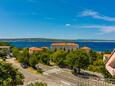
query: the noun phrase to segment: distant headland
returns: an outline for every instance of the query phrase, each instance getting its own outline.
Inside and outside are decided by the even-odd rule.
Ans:
[[[60,39],[46,38],[10,38],[6,39],[0,39],[0,41],[11,42],[115,42],[115,40],[107,40],[93,39]]]

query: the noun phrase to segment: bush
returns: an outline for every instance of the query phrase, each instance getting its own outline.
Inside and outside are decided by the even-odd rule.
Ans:
[[[47,86],[47,84],[45,83],[39,82],[35,82],[37,83],[32,83],[26,86]]]
[[[102,69],[104,65],[103,60],[99,59],[95,61],[94,61],[92,65],[89,65],[88,70],[95,72],[101,73]]]
[[[37,71],[40,75],[41,73],[42,75],[43,71],[42,69],[38,69]]]

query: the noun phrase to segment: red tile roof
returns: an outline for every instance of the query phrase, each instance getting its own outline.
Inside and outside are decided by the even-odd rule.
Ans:
[[[43,51],[43,49],[42,48],[32,47],[28,49],[31,51]]]
[[[110,58],[111,54],[105,54],[102,56],[109,58]]]
[[[91,50],[91,48],[84,46],[86,47],[82,47],[81,49],[86,50]]]
[[[72,43],[52,43],[52,46],[78,46],[78,44]]]
[[[109,58],[107,62],[106,63],[108,62],[111,57],[112,57],[115,52],[115,49],[114,49],[111,54],[106,55],[108,54],[103,54]]]

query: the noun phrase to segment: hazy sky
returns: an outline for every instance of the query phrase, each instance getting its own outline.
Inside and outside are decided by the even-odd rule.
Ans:
[[[0,0],[0,38],[21,38],[25,37],[38,38],[52,38],[71,39],[114,39],[115,41],[115,0]]]

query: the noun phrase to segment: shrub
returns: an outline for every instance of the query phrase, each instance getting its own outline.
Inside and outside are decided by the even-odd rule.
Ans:
[[[39,82],[35,82],[37,83],[32,83],[26,86],[47,86],[47,84],[45,83]]]

